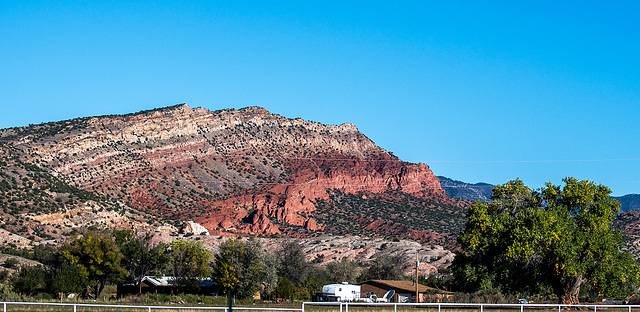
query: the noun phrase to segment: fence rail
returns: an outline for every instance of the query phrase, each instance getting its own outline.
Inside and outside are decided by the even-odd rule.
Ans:
[[[617,309],[632,312],[632,309],[640,309],[640,305],[606,304],[580,304],[576,305],[556,304],[535,304],[531,303],[523,304],[498,304],[476,303],[369,303],[347,302],[304,302],[302,305],[302,312],[305,312],[306,307],[315,306],[331,306],[336,308],[340,312],[349,312],[349,307],[355,308],[358,307],[385,307],[389,308],[393,307],[393,311],[397,312],[399,308],[405,307],[408,308],[437,308],[437,312],[442,312],[443,309],[477,309],[481,312],[488,308],[493,309],[519,309],[520,312],[524,312],[525,309],[529,310],[534,309],[541,310],[562,312],[564,310],[591,310],[594,312],[604,309]]]
[[[100,304],[85,304],[63,303],[50,303],[28,302],[0,302],[3,308],[2,312],[7,312],[7,306],[39,306],[62,307],[71,307],[73,312],[76,312],[78,308],[94,308],[125,309],[146,311],[150,312],[156,310],[206,310],[210,311],[217,310],[221,312],[231,312],[228,307],[223,307],[181,306],[164,306],[142,305],[122,305]],[[233,306],[231,310],[246,311],[260,311],[283,312],[303,312],[302,308],[263,308],[251,307]]]
[[[625,312],[632,312],[633,308],[636,312],[640,312],[640,305],[606,304],[584,304],[574,305],[552,304],[496,304],[474,303],[379,303],[335,302],[303,302],[300,308],[268,308],[233,306],[231,310],[246,311],[287,312],[310,312],[312,307],[330,307],[340,312],[349,312],[349,307],[353,310],[358,310],[364,307],[378,310],[389,309],[393,308],[393,312],[398,312],[398,309],[419,308],[430,308],[438,311],[459,309],[464,310],[475,310],[482,312],[486,309],[517,309],[521,312],[525,310],[535,310],[556,311],[560,312],[570,310],[578,310],[598,312],[598,310],[613,309]],[[104,308],[111,309],[126,309],[140,311],[161,311],[172,310],[176,311],[185,310],[200,310],[209,311],[230,312],[229,307],[178,306],[131,305],[91,304],[23,302],[0,302],[2,306],[2,312],[7,312],[9,307],[13,306],[68,307],[74,312],[79,308],[90,311],[93,309],[99,310]]]

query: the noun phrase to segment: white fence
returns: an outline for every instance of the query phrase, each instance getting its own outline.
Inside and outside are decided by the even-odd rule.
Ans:
[[[539,311],[545,310],[551,312],[567,310],[581,310],[598,312],[598,310],[615,309],[618,311],[632,312],[632,309],[640,310],[640,305],[596,304],[573,305],[553,304],[495,304],[473,303],[368,303],[346,302],[304,302],[302,305],[302,311],[304,312],[307,307],[316,306],[331,306],[335,307],[336,311],[343,312],[349,312],[349,307],[357,308],[358,307],[384,307],[389,308],[393,307],[394,312],[398,312],[398,308],[408,307],[406,308],[430,308],[435,309],[439,312],[443,310],[461,309],[473,311],[474,310],[482,312],[486,309],[512,309],[516,312],[524,312],[525,309],[529,310],[532,309]]]
[[[3,308],[2,312],[7,312],[9,307],[14,306],[31,306],[36,307],[40,306],[59,307],[69,307],[74,312],[76,312],[78,308],[86,308],[90,309],[94,308],[97,310],[101,308],[116,309],[126,309],[140,311],[146,311],[179,310],[205,310],[212,311],[217,310],[221,312],[230,312],[228,307],[179,306],[160,306],[138,305],[124,305],[90,304],[55,303],[20,302],[1,302]],[[231,310],[246,311],[260,311],[283,312],[302,312],[302,308],[261,308],[249,307],[233,306]]]
[[[635,312],[640,312],[640,305],[626,305],[596,304],[572,305],[550,304],[492,304],[470,303],[359,303],[337,302],[303,302],[301,308],[264,308],[233,306],[231,310],[246,311],[289,312],[302,312],[309,311],[313,307],[331,307],[340,312],[349,312],[349,308],[357,310],[368,307],[374,309],[391,309],[395,312],[400,308],[430,308],[442,312],[442,310],[466,310],[483,312],[494,309],[512,309],[516,312],[523,312],[527,310],[558,312],[573,310],[578,310],[598,312],[598,310],[613,310],[623,312]],[[57,303],[14,302],[2,302],[2,312],[12,311],[11,307],[23,306],[42,307],[68,307],[70,311],[76,312],[79,307],[86,311],[105,309],[126,309],[138,311],[195,310],[230,312],[228,307],[178,306],[121,305]]]

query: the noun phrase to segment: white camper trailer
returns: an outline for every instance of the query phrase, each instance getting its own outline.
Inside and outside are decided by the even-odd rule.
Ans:
[[[324,285],[322,291],[322,295],[330,301],[352,301],[357,300],[360,296],[361,287],[358,285],[354,285],[344,282],[341,284],[334,284]]]

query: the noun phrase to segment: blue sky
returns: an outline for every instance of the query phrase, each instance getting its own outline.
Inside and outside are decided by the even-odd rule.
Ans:
[[[260,106],[280,115],[332,124],[351,122],[377,144],[407,161],[429,163],[434,173],[467,182],[504,183],[519,176],[529,187],[540,188],[547,180],[558,185],[566,175],[608,185],[616,196],[640,192],[640,50],[640,2],[632,1],[253,1],[0,1],[0,128],[98,115],[127,113],[181,103],[212,109]]]

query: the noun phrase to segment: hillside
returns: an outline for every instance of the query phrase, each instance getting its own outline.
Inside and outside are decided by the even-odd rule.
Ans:
[[[320,223],[324,224],[326,232],[344,235],[378,236],[406,238],[428,243],[444,245],[450,248],[454,248],[457,234],[461,231],[466,221],[465,217],[466,207],[464,202],[454,201],[447,203],[438,202],[432,199],[423,198],[396,191],[392,191],[376,194],[357,193],[353,194],[332,190],[328,199],[318,199],[316,217]]]
[[[621,203],[620,211],[623,212],[625,211],[640,210],[640,194],[630,194],[622,196],[618,197],[614,197]]]
[[[193,220],[205,226],[212,235],[313,236],[324,231],[335,233],[359,233],[370,235],[413,238],[427,242],[451,242],[463,221],[466,202],[448,197],[427,165],[404,162],[376,145],[351,124],[329,125],[274,115],[259,107],[213,111],[181,105],[124,115],[92,117],[0,130],[3,152],[20,162],[2,164],[3,180],[14,189],[4,197],[33,196],[33,201],[6,202],[4,212],[17,219],[3,223],[10,231],[43,239],[51,238],[70,217],[65,214],[81,208],[97,217],[99,212],[143,216],[140,222],[148,221],[158,227],[165,221],[179,226],[180,221]],[[342,201],[355,195],[374,199],[367,202],[368,210],[385,212],[365,214],[355,211],[349,213],[349,227],[339,226],[331,218],[332,212],[349,211]],[[43,231],[27,226],[16,228],[13,224],[36,216],[44,221],[54,219],[58,222]],[[54,181],[29,187],[30,176],[41,176],[38,181]],[[370,231],[377,222],[393,222],[383,230]],[[15,166],[31,168],[29,172],[24,168],[16,174],[11,171]],[[57,183],[66,189],[62,192],[50,183]],[[93,219],[84,225],[97,224]]]
[[[63,180],[47,172],[36,165],[23,161],[24,155],[18,150],[4,143],[0,148],[0,214],[2,221],[0,225],[0,242],[5,246],[22,247],[29,246],[32,241],[51,240],[67,236],[78,228],[100,227],[108,223],[111,227],[123,229],[156,229],[161,225],[150,215],[145,215],[117,201],[107,200],[99,195],[70,185]]]
[[[640,257],[640,211],[634,210],[623,212],[614,220],[614,227],[620,230],[624,233],[627,246],[628,250],[637,258]]]

